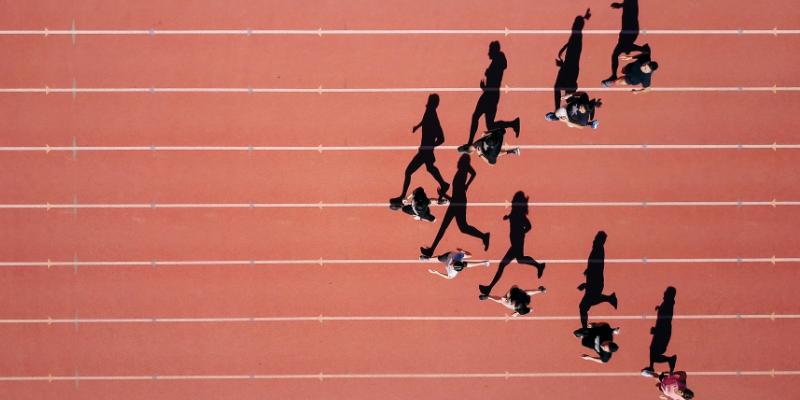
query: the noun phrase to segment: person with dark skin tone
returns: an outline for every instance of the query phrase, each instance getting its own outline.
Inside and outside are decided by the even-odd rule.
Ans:
[[[518,138],[520,130],[520,120],[517,118],[511,122],[495,120],[499,101],[502,79],[504,71],[507,67],[507,61],[505,55],[500,50],[500,43],[496,41],[490,43],[488,56],[492,61],[489,67],[485,72],[486,79],[480,81],[480,86],[483,91],[474,111],[472,117],[469,140],[467,144],[463,145],[458,148],[459,153],[471,153],[470,147],[474,142],[474,138],[477,131],[480,117],[484,115],[486,124],[487,130],[491,130],[499,128],[512,128]]]
[[[488,295],[501,277],[506,266],[516,259],[518,263],[533,266],[537,268],[537,277],[541,278],[546,265],[545,263],[540,263],[531,257],[526,255],[524,250],[526,234],[531,231],[532,227],[528,217],[528,198],[524,192],[520,191],[515,194],[511,204],[512,209],[510,213],[502,218],[510,222],[510,232],[511,246],[499,264],[498,269],[491,283],[487,286],[480,285],[479,289],[482,294]]]
[[[582,326],[586,329],[588,321],[588,311],[594,306],[605,302],[610,303],[616,310],[617,306],[617,299],[615,293],[608,295],[601,294],[604,288],[604,246],[607,236],[604,231],[599,231],[594,240],[592,250],[589,257],[587,268],[584,272],[586,279],[586,283],[579,285],[578,290],[585,291],[583,298],[579,306],[580,315]]]
[[[678,356],[674,355],[669,357],[665,356],[668,344],[671,338],[672,328],[672,319],[674,310],[676,291],[675,287],[668,287],[664,293],[662,304],[655,307],[657,314],[657,318],[655,326],[651,328],[650,332],[653,336],[650,348],[650,365],[641,371],[642,375],[648,377],[654,375],[654,363],[668,363],[670,374],[674,370]]]
[[[444,143],[443,131],[438,117],[437,110],[439,103],[439,96],[436,94],[431,94],[428,99],[426,110],[420,123],[412,128],[412,132],[416,132],[420,128],[422,128],[421,142],[418,152],[409,164],[405,172],[402,194],[396,198],[390,199],[391,208],[396,209],[400,207],[402,199],[406,196],[411,180],[412,174],[425,164],[427,170],[439,184],[443,191],[447,191],[450,186],[443,178],[439,170],[434,164],[436,160],[434,154],[434,148]]]
[[[467,190],[477,174],[470,164],[470,156],[465,154],[460,157],[458,164],[458,169],[453,179],[452,190],[452,196],[448,196],[444,191],[439,191],[440,196],[449,200],[449,205],[437,235],[431,247],[421,247],[420,249],[423,256],[431,258],[435,250],[452,220],[456,219],[457,224],[462,233],[481,239],[485,247],[488,251],[490,234],[482,232],[476,228],[468,224],[466,219],[467,203]]]

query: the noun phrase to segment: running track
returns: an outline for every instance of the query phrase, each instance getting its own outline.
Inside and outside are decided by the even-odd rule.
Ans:
[[[585,398],[599,395],[627,399],[657,398],[655,388],[637,374],[647,363],[652,318],[666,286],[678,288],[669,354],[676,353],[698,398],[788,398],[800,382],[800,351],[793,341],[800,324],[798,291],[800,143],[796,68],[800,11],[794,1],[664,2],[640,0],[640,43],[649,42],[660,65],[653,87],[681,90],[643,95],[593,90],[606,77],[617,34],[585,34],[579,85],[604,99],[599,130],[574,132],[541,119],[552,106],[552,92],[514,90],[552,87],[557,72],[553,60],[569,34],[326,34],[324,30],[565,30],[589,6],[594,13],[585,30],[619,31],[621,12],[604,1],[546,3],[514,0],[488,8],[478,2],[248,2],[3,2],[0,31],[64,31],[58,34],[0,34],[6,61],[0,65],[1,89],[36,89],[1,93],[0,205],[20,205],[2,210],[0,392],[13,399],[428,398]],[[428,92],[320,93],[316,90],[440,88],[439,114],[448,147],[463,143],[479,93],[444,88],[475,89],[489,61],[485,53],[491,40],[499,40],[509,61],[497,119],[522,118],[520,145],[638,145],[634,148],[528,148],[490,168],[473,156],[477,177],[469,192],[470,207],[467,221],[493,236],[488,253],[452,224],[438,250],[462,246],[481,258],[500,259],[509,245],[504,204],[520,189],[544,207],[531,207],[526,253],[549,264],[541,281],[532,270],[511,264],[496,288],[545,285],[549,293],[533,298],[534,317],[507,321],[500,306],[477,302],[477,284],[490,282],[495,267],[470,270],[452,282],[431,276],[416,258],[419,245],[429,245],[440,225],[417,223],[382,207],[341,205],[382,203],[399,194],[403,171],[415,151],[390,148],[419,144],[410,128],[421,120]],[[582,349],[573,337],[585,261],[597,230],[607,231],[606,292],[616,291],[620,308],[594,307],[589,317],[622,326],[619,351],[607,366],[580,361]],[[319,30],[319,34],[161,35],[158,30]],[[456,151],[439,148],[436,162],[448,182],[455,172]],[[763,30],[760,34],[654,34],[658,30],[734,30]],[[77,30],[141,30],[138,35],[72,34],[72,20]],[[239,92],[164,92],[160,88],[236,88]],[[247,88],[307,89],[306,93],[247,93]],[[242,207],[166,208],[167,204],[238,204]],[[654,202],[728,202],[724,205],[652,206]],[[411,183],[433,189],[435,182],[421,169]],[[73,92],[77,89],[141,88],[142,92]],[[90,205],[145,205],[140,208],[81,208]],[[639,202],[637,206],[563,204]],[[249,151],[249,146],[306,149]],[[685,148],[681,145],[728,145],[732,148]],[[287,205],[282,208],[248,207],[249,203]],[[239,147],[223,151],[199,150],[204,146]],[[108,146],[140,150],[86,150]]]

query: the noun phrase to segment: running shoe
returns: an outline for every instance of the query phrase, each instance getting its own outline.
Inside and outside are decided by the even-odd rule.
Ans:
[[[459,154],[471,154],[474,152],[470,149],[471,145],[467,144],[464,145],[460,146],[459,146],[457,150]]]
[[[611,86],[613,86],[614,81],[612,80],[605,80],[607,81],[603,81],[602,84],[603,87],[607,88]]]
[[[599,121],[596,120],[591,123],[591,128],[593,129],[597,129],[598,124],[599,126]]]
[[[556,121],[558,120],[555,115],[555,113],[550,112],[545,115],[545,119],[548,121]]]

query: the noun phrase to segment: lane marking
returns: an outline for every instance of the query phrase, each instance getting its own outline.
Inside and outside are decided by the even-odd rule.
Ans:
[[[157,88],[153,86],[147,88],[57,88],[0,88],[0,93],[73,93],[73,96],[77,93],[152,93],[160,92],[169,93],[278,93],[326,93],[397,93],[438,92],[484,92],[482,88],[337,88],[323,88],[321,84],[318,88],[254,88],[250,87],[240,88]],[[775,85],[762,87],[667,87],[652,87],[650,92],[733,92],[750,91],[757,92],[770,91],[776,94],[780,91],[800,91],[800,87],[781,87]],[[505,88],[485,89],[490,91],[519,92],[553,92],[553,87],[506,87]],[[609,88],[599,87],[597,88],[585,88],[586,91],[601,92],[630,92],[630,88]]]
[[[108,375],[80,376],[80,380],[87,381],[124,381],[155,380],[154,376],[159,380],[241,380],[264,379],[278,380],[291,379],[308,379],[313,380],[334,379],[454,379],[489,378],[503,379],[516,378],[570,378],[607,377],[634,378],[641,379],[641,372],[550,372],[512,373],[506,371],[499,373],[453,373],[439,374],[435,373],[395,374],[325,374],[321,372],[317,374],[281,374],[265,375],[253,374],[231,375],[139,375],[117,376]],[[768,371],[687,371],[687,375],[694,377],[707,376],[729,376],[738,377],[742,376],[757,377],[796,376],[800,375],[800,371],[777,371],[773,369]],[[43,376],[8,376],[0,377],[0,381],[14,382],[33,381],[73,381],[78,382],[77,369],[75,376],[54,376],[50,374]]]
[[[255,260],[251,259],[237,260],[204,260],[158,261],[158,266],[231,266],[240,265],[244,266],[267,265],[322,265],[322,258],[318,259],[296,260]],[[774,265],[786,263],[800,263],[800,258],[778,258],[774,256],[766,258],[744,258],[740,257],[730,258],[647,258],[647,264],[718,264],[769,263]],[[412,264],[438,263],[437,259],[422,262],[417,259],[382,259],[345,259],[341,260],[325,259],[323,264],[352,265]],[[55,267],[74,266],[77,271],[77,253],[73,261],[6,261],[0,262],[0,267]],[[152,267],[152,260],[150,261],[82,261],[79,265],[102,267],[134,267],[143,266]],[[586,258],[580,259],[544,259],[539,261],[553,264],[582,265],[588,263]],[[644,258],[604,259],[605,264],[644,264]],[[493,264],[498,264],[501,260],[488,260]]]
[[[445,30],[423,29],[378,30],[325,30],[321,27],[315,30],[267,30],[259,29],[209,30],[198,29],[190,30],[157,30],[153,28],[146,30],[50,30],[6,30],[0,31],[1,35],[63,35],[208,35],[316,35],[320,37],[327,35],[471,35],[480,34],[509,36],[509,34],[522,35],[567,35],[580,32],[584,35],[617,35],[621,33],[650,35],[654,34],[659,35],[772,35],[776,37],[780,34],[800,34],[800,30],[779,30],[776,26],[772,29],[751,30],[735,29],[714,30],[694,29],[653,29],[631,30],[584,30],[580,31],[564,30],[524,29],[510,29],[506,27],[502,29]]]
[[[719,207],[766,206],[774,208],[781,206],[800,206],[800,201],[778,201],[774,199],[770,201],[640,201],[616,202],[530,202],[526,204],[530,207],[671,207]],[[321,201],[317,203],[164,203],[158,203],[158,209],[221,209],[244,208],[248,209],[259,208],[372,208],[388,207],[388,203],[325,203]],[[148,204],[141,203],[95,204],[78,204],[76,196],[73,204],[59,204],[47,202],[43,204],[0,204],[0,209],[44,209],[48,211],[52,209],[72,209],[76,216],[78,209],[135,209],[156,208],[155,202]],[[452,203],[450,205],[465,205],[471,207],[507,207],[514,204],[506,201],[489,203],[471,202],[466,204]],[[431,207],[450,207],[433,203]]]
[[[515,146],[527,150],[714,150],[771,149],[775,152],[779,149],[800,149],[800,144],[779,144],[775,141],[771,144],[660,144],[604,144],[582,145],[523,145]],[[46,154],[55,151],[72,151],[75,156],[78,151],[109,151],[130,152],[143,151],[156,152],[155,144],[147,146],[50,146],[46,143],[44,147],[34,146],[10,146],[0,147],[0,152],[40,152],[44,150]],[[268,151],[315,151],[322,153],[323,147],[321,143],[319,146],[288,146],[284,147],[270,146],[158,146],[157,151],[235,151],[239,152]],[[427,146],[333,146],[324,148],[325,151],[413,151],[431,148]],[[446,150],[456,150],[458,146],[438,146],[431,149]]]
[[[466,316],[460,317],[444,316],[325,316],[321,314],[316,317],[234,317],[200,318],[85,318],[57,319],[50,318],[44,319],[0,319],[0,325],[58,324],[73,323],[77,326],[78,322],[96,324],[111,324],[164,323],[242,323],[265,322],[320,322],[327,321],[350,322],[389,322],[396,321],[423,322],[463,322],[536,321],[540,322],[551,321],[580,321],[580,316],[527,316],[523,318],[510,318],[507,314],[503,317],[477,316]],[[764,315],[759,314],[747,315],[734,314],[728,315],[674,315],[672,320],[739,320],[743,319],[758,320],[770,320],[774,323],[776,319],[795,320],[800,319],[800,315],[792,314],[777,314],[773,313]],[[641,321],[659,320],[658,315],[646,315],[612,316],[592,316],[596,320]]]

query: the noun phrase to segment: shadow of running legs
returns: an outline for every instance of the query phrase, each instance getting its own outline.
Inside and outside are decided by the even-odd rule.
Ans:
[[[533,266],[537,268],[537,277],[541,278],[545,267],[545,263],[540,263],[531,257],[526,255],[524,249],[526,235],[532,228],[531,224],[527,216],[528,212],[528,198],[523,191],[518,191],[514,196],[512,203],[512,209],[510,213],[502,218],[509,221],[511,246],[503,258],[491,283],[487,286],[480,285],[479,289],[482,294],[489,295],[491,291],[501,278],[506,266],[516,259],[518,263]]]
[[[427,170],[439,184],[443,191],[447,191],[450,186],[443,178],[439,170],[434,164],[436,160],[434,154],[434,149],[444,142],[443,130],[438,117],[437,110],[439,103],[439,96],[436,94],[431,94],[426,105],[426,110],[420,123],[412,128],[412,132],[416,132],[418,128],[422,128],[421,141],[418,152],[411,161],[405,170],[402,194],[398,197],[390,200],[391,203],[396,204],[400,202],[407,194],[408,189],[410,185],[412,174],[425,164]]]
[[[427,257],[432,257],[433,253],[441,240],[450,223],[455,219],[459,228],[462,233],[473,236],[482,240],[486,250],[488,250],[490,233],[484,233],[467,223],[466,219],[467,203],[468,203],[466,193],[476,174],[470,163],[470,156],[465,154],[460,157],[458,164],[458,169],[453,179],[452,188],[452,196],[448,196],[442,191],[440,195],[447,198],[450,202],[437,235],[430,248],[421,247],[421,254]]]
[[[662,304],[656,307],[657,313],[657,318],[655,326],[651,328],[650,332],[653,336],[650,347],[649,357],[651,362],[648,367],[642,370],[654,373],[654,364],[659,363],[668,363],[670,374],[674,371],[677,358],[676,354],[669,357],[665,356],[666,351],[671,338],[676,291],[675,287],[668,287],[664,293]]]
[[[588,311],[594,306],[607,302],[617,309],[617,301],[616,294],[606,295],[602,294],[604,287],[604,245],[608,236],[602,231],[597,233],[593,242],[593,246],[589,258],[587,268],[584,272],[586,278],[586,282],[577,288],[584,291],[584,295],[579,307],[581,321],[583,329],[587,327],[588,319]]]
[[[480,86],[483,91],[479,99],[471,118],[471,124],[468,144],[459,147],[459,151],[463,153],[474,143],[475,135],[478,129],[480,116],[485,116],[487,130],[491,130],[501,128],[505,129],[510,128],[514,130],[516,136],[519,137],[520,127],[520,122],[519,117],[512,121],[496,121],[497,108],[499,103],[501,86],[504,71],[507,67],[507,60],[503,52],[500,51],[500,44],[497,40],[490,43],[489,51],[488,55],[492,62],[485,72],[486,79],[481,81]]]

